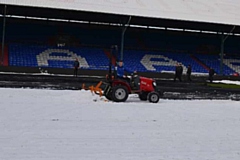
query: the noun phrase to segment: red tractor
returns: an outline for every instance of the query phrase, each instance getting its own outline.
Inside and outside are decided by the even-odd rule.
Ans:
[[[125,102],[128,98],[129,94],[137,94],[139,95],[139,99],[145,101],[147,100],[152,103],[157,103],[159,100],[161,93],[162,92],[157,91],[156,84],[155,80],[154,80],[150,78],[142,77],[137,77],[139,78],[139,82],[138,87],[134,86],[134,84],[133,79],[130,79],[130,82],[120,79],[115,79],[113,76],[111,80],[107,76],[108,80],[108,83],[106,83],[106,87],[104,91],[104,94],[107,99],[116,102]]]
[[[160,100],[159,99],[162,94],[160,91],[157,91],[156,81],[150,78],[142,77],[135,75],[128,76],[128,81],[127,79],[117,78],[115,68],[113,72],[112,70],[113,66],[117,63],[113,62],[114,52],[117,53],[117,47],[113,45],[111,52],[109,64],[109,72],[107,76],[107,80],[106,85],[104,92],[105,97],[109,100],[116,102],[125,102],[128,98],[129,94],[138,94],[140,99],[141,100],[145,101],[147,100],[152,103],[156,103]],[[115,53],[115,57],[116,59],[116,55]]]

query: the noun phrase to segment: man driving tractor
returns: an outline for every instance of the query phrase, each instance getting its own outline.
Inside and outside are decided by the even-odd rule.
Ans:
[[[129,94],[137,94],[139,95],[139,99],[143,101],[147,101],[147,100],[151,103],[157,103],[159,100],[161,92],[157,88],[156,82],[154,79],[140,76],[138,76],[136,71],[132,71],[132,70],[124,66],[123,61],[121,60],[116,63],[116,61],[118,53],[117,46],[113,46],[112,48],[111,46],[111,52],[109,60],[109,71],[107,77],[106,75],[106,80],[107,80],[105,84],[104,95],[108,100],[116,102],[125,102],[128,98]],[[127,75],[125,75],[125,71],[126,72],[132,75],[131,76]],[[114,68],[114,70],[111,69]]]
[[[136,75],[137,71],[133,71],[127,68],[125,68],[122,60],[120,60],[117,64],[117,66],[115,67],[117,78],[122,79],[130,83],[131,85],[131,79],[130,79],[125,75],[125,71],[126,72],[132,75],[132,79],[134,83],[135,88],[138,90],[139,88],[139,78],[137,74]]]

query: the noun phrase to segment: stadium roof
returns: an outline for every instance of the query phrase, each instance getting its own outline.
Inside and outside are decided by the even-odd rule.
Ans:
[[[14,15],[38,17],[51,18],[56,18],[72,20],[101,22],[112,23],[124,23],[128,20],[128,16],[132,16],[131,24],[136,25],[140,25],[160,27],[178,28],[187,29],[212,31],[221,32],[230,32],[235,25],[234,33],[240,33],[240,12],[238,11],[240,7],[240,1],[234,0],[191,0],[192,1],[181,0],[122,0],[56,0],[0,0],[1,5],[0,10],[3,14],[3,8],[4,4],[9,5],[7,15]]]

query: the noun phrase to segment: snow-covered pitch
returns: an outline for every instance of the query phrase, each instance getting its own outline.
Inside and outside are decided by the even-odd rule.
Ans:
[[[23,89],[14,89],[0,88],[0,160],[240,160],[240,103],[236,101],[224,100],[196,100],[192,101],[174,100],[161,100],[156,104],[151,104],[147,102],[142,102],[134,95],[129,98],[127,102],[123,103],[119,103],[107,102],[93,95],[89,91],[49,90]]]

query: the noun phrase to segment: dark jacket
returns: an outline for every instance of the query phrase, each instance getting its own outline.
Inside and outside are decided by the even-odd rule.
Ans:
[[[80,64],[79,61],[75,61],[73,66],[75,67],[73,68],[79,68]]]
[[[192,70],[191,66],[188,66],[187,70],[187,74],[190,75],[191,75]]]
[[[215,73],[214,69],[211,68],[209,71],[209,76],[213,76]]]
[[[181,66],[176,66],[175,74],[178,75],[182,75],[183,71],[183,67]]]
[[[180,75],[184,74],[183,73],[183,67],[182,66],[178,67],[180,68]]]

